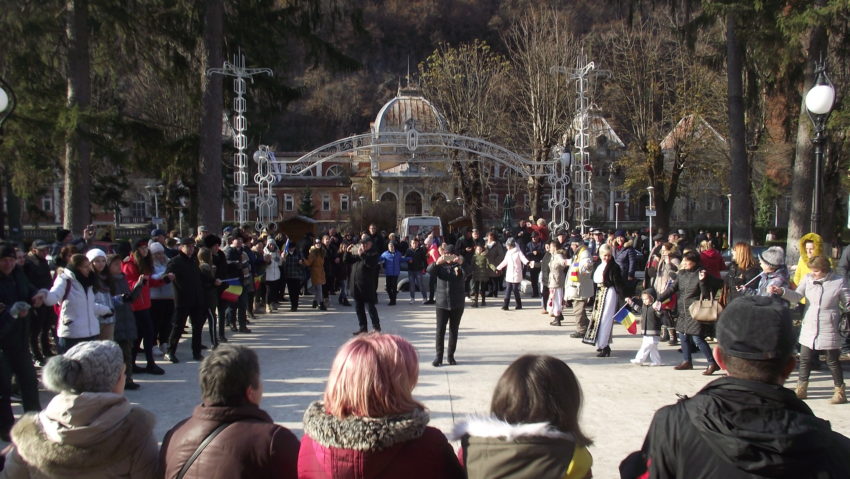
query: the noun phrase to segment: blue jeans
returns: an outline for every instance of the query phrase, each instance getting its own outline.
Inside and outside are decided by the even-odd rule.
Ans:
[[[408,270],[408,276],[409,280],[408,282],[410,297],[411,299],[415,299],[415,293],[417,286],[421,293],[423,300],[426,300],[426,292],[423,286],[422,279],[422,273],[419,271],[414,271]]]
[[[683,356],[683,360],[687,362],[692,362],[691,339],[695,343],[698,348],[705,356],[709,364],[716,364],[712,354],[712,350],[703,337],[696,335],[690,335],[680,332],[679,335],[680,344],[682,349]]]
[[[337,284],[340,290],[339,294],[338,299],[340,302],[347,301],[348,297],[347,292],[347,287],[345,279],[337,279]]]
[[[505,292],[503,308],[508,308],[510,301],[511,294],[513,294],[515,298],[516,302],[516,306],[519,310],[522,307],[520,293],[520,283],[506,282],[507,286]]]

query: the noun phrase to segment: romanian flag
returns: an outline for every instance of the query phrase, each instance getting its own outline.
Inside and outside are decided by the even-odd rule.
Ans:
[[[243,291],[243,287],[238,285],[231,285],[221,293],[221,299],[228,302],[237,302]]]
[[[623,306],[614,316],[613,319],[614,321],[623,325],[629,333],[633,335],[637,334],[637,329],[638,317],[628,310],[627,306]]]
[[[260,287],[261,281],[263,277],[264,276],[260,275],[254,277],[254,290],[257,291],[258,291]]]
[[[240,278],[231,278],[227,279],[223,279],[221,283],[230,286],[240,286],[242,285],[241,280]]]

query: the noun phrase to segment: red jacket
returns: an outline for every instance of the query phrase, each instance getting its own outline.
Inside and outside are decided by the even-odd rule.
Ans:
[[[142,291],[131,305],[131,308],[134,312],[149,309],[151,308],[150,291],[150,286],[157,287],[166,283],[162,280],[153,279],[147,274],[147,280],[142,287]],[[135,285],[141,273],[132,255],[129,255],[122,263],[122,271],[131,290]]]
[[[709,249],[700,253],[700,258],[701,266],[706,270],[707,274],[719,279],[721,278],[720,272],[726,269],[726,266],[721,254],[717,249]]]
[[[437,429],[425,426],[428,421],[427,413],[420,410],[409,415],[395,416],[388,418],[363,418],[353,417],[339,419],[325,413],[321,401],[310,405],[305,413],[304,430],[298,460],[298,478],[305,479],[461,479],[466,477],[446,437]]]

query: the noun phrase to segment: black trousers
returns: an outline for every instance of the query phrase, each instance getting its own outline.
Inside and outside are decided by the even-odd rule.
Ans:
[[[287,278],[285,281],[287,287],[289,291],[289,295],[291,306],[291,310],[293,311],[297,310],[299,304],[299,300],[301,291],[301,282],[300,278]]]
[[[174,311],[172,327],[169,340],[169,352],[172,354],[176,353],[177,346],[186,324],[187,319],[190,319],[192,328],[192,348],[193,356],[201,355],[201,342],[203,327],[205,323],[207,312],[199,305],[191,306],[177,306]]]
[[[433,302],[435,293],[437,281],[437,276],[433,274],[429,275],[429,295],[428,300]]]
[[[843,372],[839,361],[840,353],[840,349],[823,350],[826,357],[826,363],[831,372],[835,387],[844,385]],[[808,382],[813,361],[817,359],[817,352],[805,346],[801,346],[799,370],[799,380]]]
[[[542,301],[542,308],[545,310],[547,307],[550,291],[548,286],[548,282],[544,277],[544,283],[542,287],[541,293]]]
[[[56,322],[56,316],[52,308],[48,306],[43,306],[33,309],[30,326],[30,347],[34,357],[38,360],[42,360],[53,355],[51,343],[51,338],[53,326]]]
[[[391,302],[395,303],[398,291],[397,288],[398,276],[386,276],[385,279],[386,279],[385,284],[386,291]]]
[[[515,297],[517,309],[522,307],[521,301],[520,290],[520,283],[506,282],[507,286],[505,291],[504,302],[504,307],[507,308],[510,302],[510,297],[513,292],[514,297]]]
[[[436,334],[436,359],[441,362],[443,358],[446,328],[448,324],[449,331],[448,359],[453,361],[458,338],[459,327],[464,310],[463,308],[451,309],[436,308],[436,323],[437,327]]]
[[[540,296],[540,274],[541,268],[530,268],[529,271],[530,275],[530,279],[532,287],[532,297],[536,298]]]
[[[374,302],[365,302],[355,298],[355,311],[358,319],[359,329],[362,331],[367,331],[368,327],[366,313],[366,308],[368,307],[369,316],[371,320],[374,331],[380,331],[381,329],[380,321],[376,307]]]
[[[174,312],[174,299],[152,299],[151,302],[150,314],[153,321],[156,340],[157,344],[168,344],[172,327]]]
[[[5,338],[0,345],[3,352],[3,356],[10,371],[16,377],[21,393],[22,404],[24,411],[41,411],[41,406],[38,391],[38,379],[26,338],[26,336],[14,333],[9,337]],[[22,319],[17,319],[14,321],[25,321]]]

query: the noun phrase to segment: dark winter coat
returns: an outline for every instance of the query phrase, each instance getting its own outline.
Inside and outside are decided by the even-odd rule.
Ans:
[[[623,279],[626,280],[630,278],[634,278],[638,267],[638,253],[632,245],[632,241],[627,241],[622,248],[615,248],[614,256],[614,260],[620,268]]]
[[[724,281],[727,288],[727,304],[736,298],[744,294],[737,291],[737,287],[749,283],[747,288],[756,291],[759,285],[759,281],[749,282],[761,274],[761,270],[759,264],[755,264],[746,270],[742,269],[733,261],[730,265]]]
[[[257,406],[221,407],[199,405],[194,409],[192,416],[179,423],[167,433],[163,441],[160,456],[161,465],[165,479],[173,479],[200,444],[216,427],[225,422],[231,423],[217,435],[190,467],[184,477],[188,479],[271,478],[289,479],[297,477],[297,462],[299,442],[295,435],[287,429],[274,423],[268,414]]]
[[[472,263],[472,272],[473,280],[485,283],[489,281],[491,270],[495,268],[495,265],[491,265],[488,260],[486,255],[482,254],[482,255],[477,254],[473,256]]]
[[[436,309],[463,310],[466,297],[464,283],[464,273],[460,265],[454,264],[438,264],[435,262],[430,265],[427,271],[429,275],[437,277],[435,295]]]
[[[16,265],[9,276],[0,272],[0,302],[6,307],[0,314],[0,340],[4,339],[7,335],[10,339],[17,340],[22,340],[29,339],[25,337],[26,326],[26,318],[12,318],[10,311],[14,303],[19,301],[29,303],[31,299],[37,292],[36,288],[30,283],[22,268]]]
[[[724,377],[711,382],[692,398],[684,398],[677,403],[660,409],[653,419],[640,454],[631,455],[621,465],[622,478],[636,478],[649,461],[649,477],[655,479],[679,478],[700,479],[731,479],[760,477],[781,478],[850,478],[850,440],[831,430],[829,422],[816,417],[805,403],[797,398],[792,391],[781,386],[728,377]]]
[[[661,332],[662,320],[659,312],[655,310],[652,306],[645,306],[641,301],[636,301],[629,309],[634,313],[640,316],[640,320],[642,333],[643,336],[660,336]]]
[[[721,285],[721,280],[706,274],[705,280],[701,282],[698,276],[702,268],[698,267],[692,270],[679,269],[677,277],[667,290],[658,295],[658,300],[662,302],[669,298],[675,293],[679,294],[677,303],[678,317],[675,330],[687,334],[701,336],[709,335],[709,329],[712,325],[697,321],[692,318],[689,311],[690,305],[699,300],[701,296],[706,299],[715,294]]]
[[[439,430],[427,426],[430,418],[425,410],[416,410],[410,413],[381,418],[366,418],[353,416],[341,419],[328,414],[321,402],[315,402],[306,409],[304,416],[304,433],[298,460],[298,477],[302,479],[464,479],[465,475],[446,437]]]
[[[413,248],[408,249],[404,256],[408,263],[408,271],[423,271],[427,266],[427,250],[422,246],[414,250]]]
[[[53,278],[51,274],[49,263],[44,259],[33,253],[29,253],[26,257],[25,263],[23,267],[24,272],[32,285],[38,289],[48,289],[52,286]]]
[[[352,266],[350,279],[351,283],[351,296],[357,301],[368,303],[377,303],[377,286],[376,279],[379,268],[379,252],[373,247],[360,255],[355,255],[350,252],[346,252],[344,256],[344,261]]]
[[[166,268],[166,273],[173,273],[175,276],[173,281],[174,289],[174,303],[176,308],[206,308],[204,297],[204,290],[201,279],[201,273],[197,263],[190,257],[181,252],[176,256],[170,260]]]
[[[603,285],[607,287],[613,287],[615,290],[619,298],[625,298],[625,284],[619,265],[613,260],[608,262],[603,272]]]
[[[536,242],[532,240],[527,243],[525,251],[526,257],[529,261],[535,262],[535,268],[540,268],[544,257],[546,253],[544,244],[541,240]]]
[[[218,303],[219,288],[215,284],[216,279],[215,271],[215,267],[205,263],[199,265],[199,270],[201,274],[201,282],[204,295],[204,308],[207,309],[215,308]]]
[[[136,320],[131,305],[142,292],[142,285],[138,285],[131,290],[123,274],[123,273],[112,277],[112,284],[114,289],[110,291],[114,299],[120,296],[121,301],[113,301],[115,321],[113,340],[117,341],[135,341],[138,336]]]

